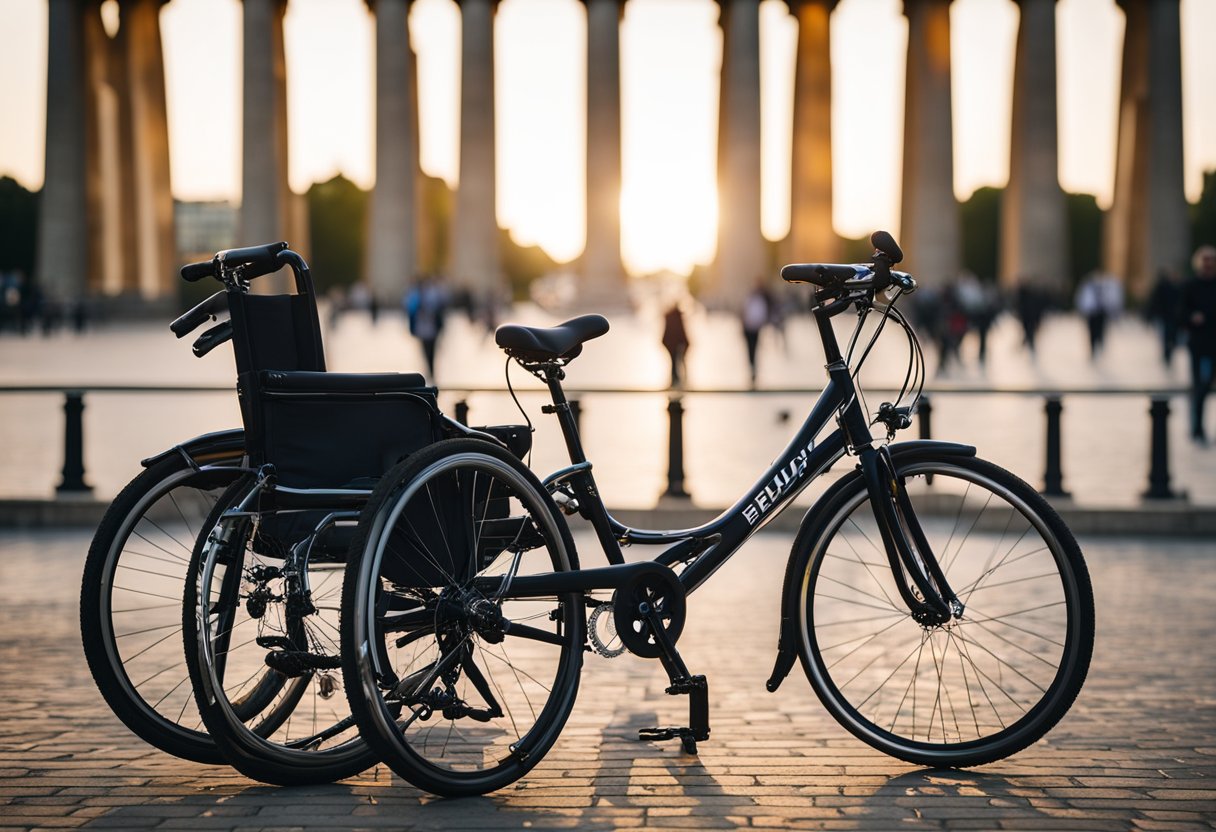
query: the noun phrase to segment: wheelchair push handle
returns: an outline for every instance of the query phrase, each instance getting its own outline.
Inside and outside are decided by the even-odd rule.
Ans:
[[[216,279],[229,288],[238,288],[259,277],[276,272],[285,265],[292,268],[298,293],[312,294],[313,289],[308,265],[300,255],[290,250],[287,242],[281,241],[260,245],[224,250],[216,253],[211,260],[187,264],[181,268],[181,277],[188,282],[196,282],[208,277]]]

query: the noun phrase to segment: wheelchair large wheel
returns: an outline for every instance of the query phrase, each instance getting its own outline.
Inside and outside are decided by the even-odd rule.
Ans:
[[[344,589],[342,625],[344,674],[352,711],[369,743],[398,774],[422,789],[445,796],[482,794],[509,785],[535,766],[555,742],[575,702],[584,647],[585,611],[581,592],[525,598],[511,596],[511,579],[527,574],[559,572],[577,568],[576,554],[564,520],[531,472],[505,450],[479,440],[457,439],[438,443],[412,456],[384,477],[363,512],[352,548]]]
[[[964,612],[943,624],[916,621],[902,599],[886,557],[868,492],[860,475],[843,480],[812,512],[794,544],[795,576],[800,577],[799,636],[801,659],[814,689],[831,714],[855,736],[885,753],[923,766],[969,767],[1001,759],[1039,740],[1070,708],[1085,680],[1094,641],[1094,605],[1088,573],[1074,538],[1052,508],[1026,483],[995,465],[968,456],[921,456],[896,462],[927,542]]]
[[[214,764],[225,762],[198,717],[181,648],[181,599],[194,542],[221,493],[238,478],[242,451],[210,454],[200,470],[181,454],[172,454],[135,477],[110,504],[95,534],[85,562],[80,597],[80,623],[84,653],[97,687],[113,712],[140,738],[167,753],[196,762]]]
[[[330,782],[357,774],[377,761],[360,737],[342,694],[338,655],[339,611],[345,546],[336,558],[322,540],[298,531],[298,524],[280,523],[274,513],[238,514],[230,511],[248,492],[248,481],[235,484],[219,501],[210,519],[210,532],[200,537],[192,557],[181,614],[186,660],[201,718],[226,761],[248,777],[277,785],[300,785]]]

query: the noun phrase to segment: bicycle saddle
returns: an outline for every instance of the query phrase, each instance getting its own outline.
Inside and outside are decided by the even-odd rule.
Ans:
[[[580,316],[553,327],[530,327],[513,324],[505,324],[498,327],[495,333],[496,344],[514,358],[534,361],[547,361],[561,358],[572,359],[580,353],[584,342],[608,333],[610,323],[602,315],[592,314]]]

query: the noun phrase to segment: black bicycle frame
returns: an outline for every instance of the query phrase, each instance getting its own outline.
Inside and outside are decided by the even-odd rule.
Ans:
[[[573,465],[546,478],[545,486],[569,482],[580,505],[579,511],[590,521],[610,564],[624,564],[620,544],[672,545],[654,560],[666,566],[687,561],[688,565],[678,576],[687,593],[697,589],[752,536],[795,499],[813,479],[825,472],[851,448],[861,455],[877,453],[848,365],[841,356],[829,319],[844,309],[833,305],[814,310],[828,361],[826,368],[829,380],[801,427],[772,465],[737,502],[712,521],[691,529],[663,531],[631,528],[612,518],[600,497],[591,470],[583,452],[577,426],[560,385],[563,373],[557,369],[545,375]],[[840,427],[819,441],[815,439],[838,412]]]

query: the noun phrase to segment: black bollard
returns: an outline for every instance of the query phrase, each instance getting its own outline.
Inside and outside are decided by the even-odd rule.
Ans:
[[[1175,499],[1185,496],[1170,489],[1170,481],[1168,439],[1168,422],[1170,410],[1168,397],[1154,396],[1151,400],[1149,413],[1151,418],[1150,464],[1148,490],[1142,496],[1146,499]]]
[[[929,440],[932,436],[931,424],[932,414],[932,405],[930,399],[927,395],[922,395],[918,400],[916,408],[916,416],[919,427],[919,437],[923,440]],[[925,481],[927,485],[933,485],[933,474],[926,474]]]
[[[930,399],[927,395],[922,395],[918,400],[916,410],[916,416],[919,427],[919,438],[923,440],[931,439],[932,435],[931,425],[932,411],[932,407]]]
[[[682,426],[683,412],[682,399],[678,396],[674,396],[669,401],[668,409],[669,419],[669,445],[667,487],[663,496],[673,498],[686,498],[690,496],[684,487],[683,432]]]
[[[67,391],[65,395],[64,410],[65,418],[64,463],[62,471],[62,481],[56,490],[58,495],[86,495],[92,493],[92,488],[84,481],[83,438],[83,421],[82,416],[84,408],[83,391]]]
[[[469,421],[469,407],[467,400],[461,399],[455,405],[455,418],[457,422],[468,427]]]
[[[1061,430],[1060,423],[1063,406],[1059,396],[1047,396],[1045,409],[1047,418],[1046,433],[1046,458],[1043,495],[1068,498],[1069,494],[1063,489],[1063,477],[1061,465]]]

